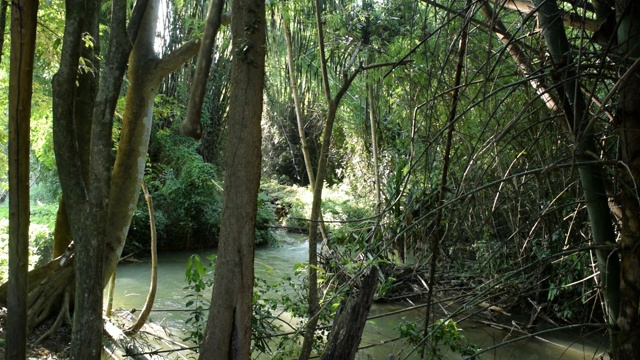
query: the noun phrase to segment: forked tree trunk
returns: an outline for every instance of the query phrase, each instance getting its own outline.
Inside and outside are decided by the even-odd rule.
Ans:
[[[91,187],[88,165],[88,154],[83,153],[79,147],[83,143],[87,143],[87,127],[91,127],[91,117],[86,115],[91,113],[96,91],[97,79],[84,76],[77,78],[80,55],[88,55],[88,59],[97,60],[92,49],[87,49],[82,37],[85,32],[93,37],[98,52],[97,23],[97,3],[93,1],[69,1],[66,5],[65,29],[59,69],[53,79],[53,124],[54,146],[61,187],[69,203],[67,210],[78,256],[75,261],[76,271],[76,295],[74,305],[75,316],[72,334],[71,357],[81,359],[99,359],[101,348],[102,318],[102,303],[101,284],[95,282],[95,277],[102,277],[102,257],[104,242],[104,227],[98,220],[106,208],[92,207],[91,197],[95,188]],[[86,97],[86,107],[78,100]],[[94,62],[93,65],[99,74],[98,63]],[[82,85],[82,89],[77,88],[77,84]]]
[[[261,125],[265,63],[265,0],[234,0],[232,7],[233,16],[231,25],[233,54],[228,122],[228,139],[226,153],[226,169],[224,183],[224,196],[220,234],[220,238],[210,310],[204,340],[201,346],[200,359],[250,359],[253,305],[255,227],[257,211],[257,200],[261,171]]]
[[[83,131],[91,131],[90,163],[83,162],[78,144],[82,142],[78,127],[74,126],[76,91],[76,77],[81,44],[82,22],[97,14],[98,10],[90,1],[85,13],[84,2],[68,5],[60,72],[54,77],[54,141],[56,145],[56,158],[74,239],[79,247],[78,281],[82,289],[76,301],[76,311],[72,351],[73,357],[85,359],[99,356],[102,324],[102,290],[118,262],[137,199],[145,163],[148,146],[154,97],[161,79],[194,55],[199,47],[199,41],[191,41],[163,59],[157,59],[153,49],[158,8],[158,0],[137,1],[127,27],[127,1],[117,0],[113,2],[110,45],[95,105],[83,114],[93,113],[92,125]],[[29,290],[28,328],[32,328],[56,311],[64,293],[75,278],[68,261],[64,266],[54,265],[47,268],[48,277]],[[112,129],[114,112],[128,59],[130,62],[128,87],[122,132],[113,172],[111,171]],[[44,274],[39,269],[29,275]],[[131,44],[136,44],[130,57]]]

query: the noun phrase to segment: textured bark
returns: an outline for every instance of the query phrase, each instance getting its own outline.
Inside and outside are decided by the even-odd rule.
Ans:
[[[209,5],[201,48],[198,55],[198,59],[188,103],[186,118],[181,126],[181,133],[199,140],[202,135],[201,115],[204,96],[206,92],[206,86],[213,58],[213,51],[215,47],[215,41],[221,22],[222,12],[224,0],[211,0]]]
[[[201,347],[200,359],[250,359],[251,327],[253,308],[255,226],[257,209],[257,199],[261,170],[261,122],[264,80],[265,50],[265,0],[238,0],[233,2],[232,36],[233,46],[233,56],[228,124],[229,128],[226,155],[226,170],[224,182],[224,198],[221,222],[220,239],[210,311],[204,340]]]
[[[620,89],[620,104],[615,116],[615,122],[619,130],[621,141],[621,158],[631,171],[622,168],[621,175],[622,184],[621,189],[622,227],[620,240],[621,270],[620,297],[620,311],[617,321],[619,332],[616,339],[618,359],[637,359],[640,352],[640,220],[640,209],[636,186],[640,180],[640,73],[637,64],[640,53],[640,5],[636,1],[622,0],[616,2],[616,15],[618,26],[618,42],[621,46],[620,50],[625,59],[635,59],[636,63],[631,67],[631,60],[625,66],[628,70],[619,82],[624,82]]]
[[[61,185],[64,195],[70,205],[66,207],[77,253],[76,266],[76,287],[74,324],[72,334],[71,357],[81,359],[99,359],[101,350],[102,316],[102,287],[94,279],[102,276],[102,259],[104,239],[104,228],[102,220],[103,209],[94,207],[90,201],[92,193],[89,165],[90,130],[92,125],[92,113],[97,89],[99,69],[97,55],[99,51],[98,18],[99,4],[95,1],[75,1],[71,0],[66,3],[67,12],[60,68],[53,81],[54,125],[54,144]],[[94,72],[77,73],[80,55],[88,60],[88,64]],[[82,38],[86,34],[92,37],[93,47],[89,47]]]
[[[360,343],[362,335],[377,286],[378,276],[378,271],[377,267],[373,267],[363,280],[360,286],[357,295],[353,294],[347,298],[346,302],[341,303],[340,307],[337,312],[326,348],[321,358],[323,360],[350,360],[354,359]]]
[[[11,17],[11,43],[9,91],[9,237],[9,285],[8,308],[6,359],[26,359],[27,319],[28,270],[29,256],[29,221],[30,215],[29,182],[30,122],[32,85],[37,20],[38,1],[18,0],[12,8]],[[3,10],[6,14],[6,6]]]
[[[82,113],[92,120],[90,130],[90,163],[82,159],[80,127],[75,122],[80,113],[74,108],[86,104],[77,94],[75,79],[82,42],[79,35],[84,26],[91,27],[90,15],[98,15],[97,3],[69,0],[60,69],[54,78],[54,141],[59,172],[65,200],[70,205],[66,207],[74,240],[77,244],[77,285],[72,352],[74,358],[90,359],[100,356],[102,321],[102,289],[115,268],[121,253],[135,206],[144,168],[148,146],[154,97],[161,79],[196,53],[198,49],[198,41],[191,41],[162,60],[156,57],[153,49],[158,8],[158,1],[137,1],[133,9],[127,30],[127,1],[113,1],[111,35],[104,77],[97,92],[97,100]],[[113,115],[127,62],[130,61],[128,90],[119,149],[114,165],[111,155]],[[50,312],[51,301],[36,299],[33,303],[33,314]],[[59,294],[57,287],[67,283],[56,282],[57,276],[55,272],[43,285]],[[46,296],[46,292],[38,291],[40,297]],[[34,322],[43,320],[39,315]],[[82,133],[89,132],[86,126]]]

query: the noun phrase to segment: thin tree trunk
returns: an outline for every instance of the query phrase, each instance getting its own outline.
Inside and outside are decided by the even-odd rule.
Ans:
[[[9,2],[8,0],[0,0],[0,62],[2,61],[2,57],[4,46],[5,35],[7,10]]]
[[[305,166],[312,194],[315,184],[315,177],[308,144],[304,128],[302,108],[298,90],[297,81],[295,74],[295,70],[294,63],[290,29],[288,21],[285,19],[283,20],[284,26],[285,36],[287,51],[287,64],[289,72],[290,82],[292,90],[297,124]],[[320,212],[320,229],[323,239],[328,239],[328,233],[325,225],[322,219],[322,212]]]
[[[523,52],[520,46],[520,41],[516,39],[508,32],[506,27],[501,20],[497,17],[489,4],[485,2],[480,5],[482,11],[499,41],[503,44],[517,65],[521,70],[524,76],[530,78],[529,82],[538,95],[543,101],[549,110],[554,113],[560,110],[557,102],[548,88],[539,77],[531,77],[536,71],[531,65],[529,60]]]
[[[467,0],[465,5],[464,18],[460,35],[456,71],[454,80],[451,107],[447,121],[448,130],[443,157],[443,167],[438,199],[438,209],[435,221],[436,235],[431,238],[431,258],[426,310],[425,316],[424,333],[426,339],[429,335],[429,328],[433,296],[435,291],[435,285],[436,269],[438,257],[440,251],[439,246],[443,232],[441,228],[443,213],[443,207],[448,179],[448,172],[450,165],[450,155],[458,105],[461,79],[464,64],[468,35],[468,30],[469,20],[468,15],[471,5],[471,1]],[[422,358],[426,358],[428,341],[424,341],[423,345]]]
[[[125,331],[130,334],[135,333],[140,330],[147,320],[153,306],[157,288],[157,239],[153,204],[151,196],[144,181],[143,181],[141,185],[144,196],[147,204],[149,215],[151,243],[151,273],[150,288],[142,311],[135,324],[129,328]]]
[[[371,133],[372,154],[373,158],[374,170],[374,177],[376,196],[376,201],[375,214],[379,215],[382,203],[381,202],[381,191],[379,170],[378,157],[378,143],[377,130],[374,107],[373,106],[373,89],[371,83],[367,87],[368,98],[369,104],[369,113]]]
[[[319,310],[317,273],[318,261],[317,263],[318,228],[320,221],[323,188],[326,175],[332,132],[337,110],[341,100],[355,78],[364,68],[358,67],[351,75],[345,78],[334,99],[331,94],[324,43],[324,37],[322,21],[322,7],[321,0],[315,0],[316,18],[323,85],[328,108],[326,116],[326,121],[322,138],[323,139],[313,193],[311,217],[309,225],[309,240],[308,293],[308,322],[306,326],[302,347],[299,356],[299,360],[307,360],[310,356],[318,320]],[[350,64],[345,67],[345,73],[356,59],[353,55]]]
[[[326,174],[326,166],[328,153],[336,107],[332,99],[330,89],[324,43],[324,38],[322,18],[322,4],[321,0],[315,0],[315,6],[316,22],[323,86],[328,107],[328,110],[325,127],[323,133],[323,140],[315,184],[312,186],[313,194],[311,217],[309,225],[308,257],[308,322],[306,326],[302,346],[299,356],[299,360],[308,360],[312,350],[313,341],[318,320],[318,311],[319,307],[318,292],[317,269],[317,244],[318,246],[317,236],[318,220],[320,219],[322,191]]]
[[[266,28],[264,0],[235,0],[232,6],[233,17],[231,26],[233,46],[233,53],[228,123],[229,124],[224,185],[224,199],[221,220],[220,238],[210,310],[204,340],[201,346],[200,359],[250,359],[253,304],[255,228],[257,211],[257,199],[260,182],[261,168],[261,124],[264,85]]]
[[[6,359],[26,359],[27,322],[27,305],[28,283],[30,200],[29,199],[29,171],[30,127],[32,84],[37,20],[38,1],[19,0],[12,6],[10,71],[9,118],[9,271],[9,284]]]
[[[118,272],[114,271],[109,281],[109,282],[107,290],[107,300],[105,314],[106,317],[111,317],[112,311],[113,301],[113,297],[115,289],[116,277],[117,273]]]
[[[204,96],[206,92],[206,86],[213,58],[213,51],[215,47],[215,41],[221,22],[224,0],[210,0],[202,43],[199,51],[194,78],[189,98],[186,117],[181,126],[181,132],[185,135],[198,139],[202,136],[202,132],[201,115]]]
[[[599,246],[596,252],[605,299],[607,321],[610,325],[614,325],[619,313],[620,301],[620,263],[617,255],[606,249],[606,245],[615,243],[615,235],[610,213],[604,182],[604,173],[598,165],[579,165],[578,170],[582,185],[594,243]],[[573,69],[563,69],[561,73],[561,88],[564,92],[565,112],[573,140],[576,144],[576,157],[585,157],[598,153],[595,143],[595,139],[592,130],[584,131],[584,120],[586,112],[586,104],[575,76]],[[555,0],[534,0],[535,5],[539,7],[539,21],[555,68],[562,69],[572,64],[570,47],[566,34],[559,17],[559,11]],[[615,346],[615,340],[611,344]]]

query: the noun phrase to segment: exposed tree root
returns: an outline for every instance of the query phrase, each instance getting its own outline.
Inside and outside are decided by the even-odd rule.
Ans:
[[[64,291],[63,300],[60,311],[54,323],[49,330],[48,330],[41,336],[36,340],[35,345],[39,345],[41,343],[57,331],[58,331],[64,319],[66,319],[68,323],[71,323],[69,308],[70,304],[70,292],[67,286]]]
[[[73,295],[73,285],[68,284],[74,284],[74,276],[73,261],[68,261],[65,265],[54,272],[48,277],[37,285],[30,293],[28,299],[28,328],[29,332],[50,316],[52,312],[57,310],[66,292],[70,292],[69,296]]]

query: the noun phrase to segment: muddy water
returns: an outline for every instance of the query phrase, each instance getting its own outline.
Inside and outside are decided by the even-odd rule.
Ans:
[[[590,359],[603,351],[604,347],[598,348],[598,341],[602,336],[591,336],[587,339],[583,337],[580,330],[546,333],[543,339],[531,338],[481,354],[480,359]],[[180,334],[187,327],[184,322],[188,315],[185,311],[186,295],[184,275],[187,261],[192,252],[160,253],[158,268],[159,284],[151,320],[161,324],[176,334]],[[294,265],[305,262],[307,258],[307,244],[302,236],[282,233],[278,235],[281,242],[279,246],[261,248],[256,250],[255,264],[256,276],[272,282],[293,274]],[[114,305],[114,309],[142,309],[149,283],[150,265],[148,261],[121,264],[118,268]],[[424,310],[420,309],[369,320],[360,346],[375,344],[398,337],[396,328],[403,320],[421,320],[424,316]],[[521,335],[470,322],[458,324],[467,340],[479,347],[485,349]],[[395,341],[390,343],[361,350],[358,354],[358,359],[388,359],[390,354],[401,354],[395,359],[403,359],[413,348],[400,341]],[[370,315],[382,314],[401,309],[407,304],[374,304]],[[460,355],[454,354],[442,348],[444,358],[459,359]],[[200,256],[204,259],[210,252],[201,252]],[[412,354],[409,359],[417,359],[418,355]]]

